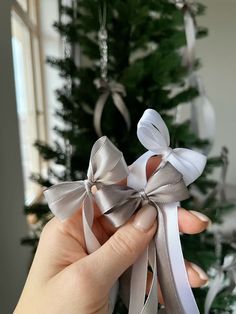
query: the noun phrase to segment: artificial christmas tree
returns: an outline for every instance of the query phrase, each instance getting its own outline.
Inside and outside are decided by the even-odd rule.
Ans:
[[[180,6],[173,2],[165,0],[154,1],[128,0],[112,0],[106,3],[98,0],[73,0],[69,6],[60,5],[61,19],[54,25],[65,42],[65,59],[48,58],[48,62],[57,69],[66,82],[63,88],[56,91],[59,105],[55,115],[62,121],[63,127],[55,127],[57,139],[52,145],[40,142],[35,143],[41,155],[48,163],[48,175],[33,174],[32,178],[45,188],[60,181],[85,179],[91,147],[101,133],[107,135],[124,154],[127,163],[131,163],[144,151],[136,136],[136,125],[144,110],[149,107],[159,111],[169,128],[172,142],[171,147],[184,147],[202,150],[209,145],[208,141],[198,137],[191,127],[190,121],[176,123],[176,108],[183,103],[191,103],[199,94],[198,86],[192,83],[192,74],[196,72],[200,64],[199,60],[195,60],[190,69],[189,64],[183,57],[183,49],[186,45],[184,14],[188,9],[194,17],[204,13],[204,5],[195,2],[193,10],[188,2]],[[231,207],[226,200],[217,198],[216,188],[217,182],[211,179],[210,175],[216,167],[224,165],[221,157],[209,158],[204,174],[191,186],[192,198],[183,203],[183,207],[205,212],[214,222],[219,221],[225,210]],[[215,252],[217,244],[214,234],[207,232],[200,235],[182,235],[182,241],[185,257],[208,271],[222,264],[224,256],[233,252],[233,247],[222,240],[220,244],[222,248],[220,255]],[[39,230],[51,217],[49,209],[43,201],[25,208],[26,214],[34,214],[38,217],[33,224],[35,232],[31,231],[31,235],[22,241],[37,246]],[[235,297],[225,289],[215,300],[212,306],[212,313],[233,313],[232,307]],[[201,312],[203,312],[207,288],[194,290]],[[197,28],[197,38],[206,35],[205,28]],[[126,313],[120,302],[117,306],[116,313]],[[82,59],[78,64],[78,45]],[[54,165],[61,165],[60,170]],[[66,17],[65,23],[62,17]]]

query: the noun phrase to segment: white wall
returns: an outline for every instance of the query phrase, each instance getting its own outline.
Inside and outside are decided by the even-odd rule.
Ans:
[[[21,166],[18,130],[13,72],[11,43],[10,4],[13,1],[5,0],[0,3],[0,29],[5,31],[0,31],[0,128],[0,310],[1,314],[7,314],[12,313],[21,292],[27,273],[30,253],[29,249],[20,245],[20,239],[27,234],[27,229],[25,219],[23,212],[24,197],[23,192],[23,183]]]
[[[40,0],[40,14],[41,18],[40,22],[40,26],[42,37],[42,47],[44,75],[44,84],[46,100],[46,106],[48,113],[48,124],[49,130],[48,134],[49,138],[49,142],[53,137],[53,132],[51,132],[56,123],[54,115],[55,110],[58,105],[56,98],[55,90],[61,86],[64,81],[60,78],[58,74],[58,70],[55,69],[48,64],[46,62],[47,57],[62,57],[62,44],[59,35],[53,27],[53,23],[58,20],[58,0]]]
[[[236,0],[206,0],[202,1],[208,8],[206,15],[198,19],[198,24],[209,28],[209,36],[204,39],[198,41],[197,48],[197,55],[201,59],[203,66],[200,72],[204,80],[205,86],[209,97],[216,110],[216,119],[217,119],[215,143],[211,154],[219,154],[221,147],[224,145],[228,147],[230,154],[230,162],[229,171],[227,179],[228,183],[236,184],[236,141],[235,137],[236,129]]]

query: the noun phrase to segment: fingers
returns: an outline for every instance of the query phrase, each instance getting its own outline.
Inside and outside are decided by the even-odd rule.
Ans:
[[[185,261],[186,268],[189,280],[191,287],[195,288],[200,287],[204,285],[208,282],[208,277],[204,270],[202,269],[197,265],[188,261]]]
[[[178,220],[180,232],[184,233],[191,234],[199,233],[206,229],[211,223],[210,219],[206,216],[199,212],[193,211],[189,211],[183,208],[179,208],[178,211]]]
[[[206,273],[197,265],[188,261],[185,260],[185,264],[189,282],[192,288],[196,288],[200,287],[204,285],[208,282],[208,277]],[[147,288],[146,293],[148,294],[149,291],[151,286],[152,278],[152,273],[150,272],[148,272],[147,283]],[[158,299],[161,304],[165,303],[164,302],[163,297],[159,283],[158,284]]]
[[[99,249],[87,257],[84,261],[86,264],[87,269],[94,269],[94,267],[99,270],[98,272],[91,271],[92,276],[95,277],[94,281],[108,289],[110,289],[115,282],[119,277],[128,267],[132,265],[154,236],[157,227],[156,218],[156,209],[150,205],[146,205],[136,214],[135,218],[130,221],[125,225],[118,229],[110,239]],[[79,266],[80,260],[78,263],[78,268]]]

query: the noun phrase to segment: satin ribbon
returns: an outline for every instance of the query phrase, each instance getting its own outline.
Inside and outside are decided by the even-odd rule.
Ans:
[[[94,218],[93,195],[91,191],[92,186],[99,188],[107,184],[113,184],[127,177],[128,173],[128,169],[122,153],[112,144],[108,138],[104,136],[98,139],[93,146],[91,153],[87,175],[87,179],[83,181],[63,182],[55,185],[46,190],[44,194],[50,208],[54,215],[61,220],[64,220],[70,217],[82,207],[82,216],[85,240],[88,253],[92,253],[100,247],[100,244],[96,238],[92,231],[92,226]],[[115,304],[116,295],[118,290],[118,281],[111,291],[109,309],[111,314]]]
[[[209,99],[201,81],[197,74],[195,73],[194,68],[196,57],[195,58],[196,42],[196,35],[197,31],[195,17],[195,12],[197,12],[197,5],[195,1],[183,0],[176,0],[176,6],[181,9],[182,9],[184,17],[184,21],[186,41],[187,47],[184,56],[189,69],[189,78],[190,86],[197,88],[200,95],[191,101],[191,126],[194,133],[198,135],[202,139],[206,139],[211,143],[203,149],[203,152],[208,155],[212,147],[215,135],[216,123],[215,115],[215,111],[213,106]]]
[[[121,226],[131,217],[141,204],[149,203],[157,208],[159,225],[156,237],[149,248],[149,251],[143,260],[143,264],[135,265],[135,275],[132,276],[133,285],[130,292],[130,300],[129,313],[135,314],[140,313],[157,313],[158,304],[157,299],[157,279],[156,256],[158,256],[159,264],[162,265],[159,275],[165,284],[162,288],[168,292],[168,302],[172,313],[181,313],[182,309],[176,294],[174,283],[172,279],[172,271],[168,255],[168,245],[164,225],[165,225],[166,215],[163,205],[183,200],[189,197],[188,191],[181,175],[169,162],[164,167],[155,172],[149,179],[146,186],[142,191],[138,191],[128,186],[111,185],[103,187],[96,192],[95,197],[96,202],[103,213],[115,227]],[[150,291],[142,310],[137,306],[141,299],[144,304],[145,291],[137,289],[140,282],[140,275],[142,279],[141,283],[146,289],[146,280],[148,260],[153,271],[153,279]]]
[[[143,166],[142,168],[130,172],[129,179],[136,178],[140,179],[135,181],[138,183],[142,180],[142,185],[146,184],[146,169],[144,165],[149,158],[154,155],[162,155],[162,161],[159,167],[162,167],[168,160],[183,176],[183,178],[187,186],[197,179],[201,175],[206,163],[206,156],[198,152],[184,148],[178,148],[172,149],[170,146],[170,138],[169,131],[165,123],[159,114],[159,113],[152,109],[146,109],[138,124],[137,131],[138,137],[141,143],[148,151],[148,152],[141,156],[130,168],[132,171],[137,163],[139,167],[140,162]]]
[[[102,114],[104,109],[105,104],[109,96],[111,94],[114,104],[119,111],[123,117],[125,122],[126,122],[127,128],[129,131],[131,124],[129,112],[124,102],[122,97],[126,97],[126,92],[124,86],[121,84],[113,81],[109,82],[106,81],[101,78],[100,79],[96,79],[94,82],[97,88],[101,91],[101,95],[99,97],[95,106],[94,115],[94,127],[96,132],[98,136],[102,136],[101,123]]]
[[[219,293],[226,288],[232,292],[236,286],[236,256],[235,254],[231,254],[224,257],[223,265],[217,269],[214,278],[210,281],[209,288],[205,301],[204,312],[204,314],[209,314],[210,310],[215,298],[217,295]],[[229,281],[227,283],[227,277]]]
[[[130,175],[128,176],[127,185],[132,187],[140,191],[147,185],[146,170],[147,160],[154,155],[162,155],[162,161],[157,169],[161,168],[168,162],[171,164],[183,175],[183,179],[186,185],[192,183],[203,171],[206,161],[206,156],[188,149],[180,148],[173,149],[169,147],[170,141],[169,132],[164,122],[159,114],[152,109],[148,109],[144,113],[138,124],[137,134],[140,141],[148,151],[135,161],[130,168]],[[158,253],[158,257],[157,266],[159,279],[165,303],[165,309],[166,313],[185,314],[198,314],[199,312],[191,288],[189,284],[184,262],[179,235],[178,222],[178,215],[177,208],[179,204],[178,202],[166,204],[162,204],[164,221],[159,221],[158,231],[161,227],[166,237],[167,247],[167,255],[165,259]],[[175,298],[172,299],[166,286],[165,271],[165,264],[169,263],[169,271],[172,276],[171,282],[173,283],[172,287],[175,291]],[[140,302],[137,313],[143,313],[143,307]],[[147,288],[140,284],[139,290]],[[131,278],[131,289],[135,289]],[[137,263],[140,263],[140,260],[145,260],[143,255]],[[133,272],[132,277],[136,276],[136,272]],[[175,309],[173,304],[179,304]],[[161,244],[157,244],[157,248]]]

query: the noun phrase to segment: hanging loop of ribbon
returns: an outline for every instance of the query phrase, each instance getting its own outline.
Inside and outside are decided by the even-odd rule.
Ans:
[[[130,129],[131,125],[130,115],[128,109],[125,104],[122,98],[126,96],[126,94],[125,87],[121,84],[114,81],[109,82],[101,78],[94,80],[94,83],[97,88],[100,92],[101,93],[96,103],[94,111],[94,121],[93,119],[94,127],[96,132],[99,137],[102,136],[102,132],[101,125],[102,115],[104,108],[105,105],[110,95],[112,96],[113,102],[115,106],[119,111],[124,119],[125,122],[128,130]]]

